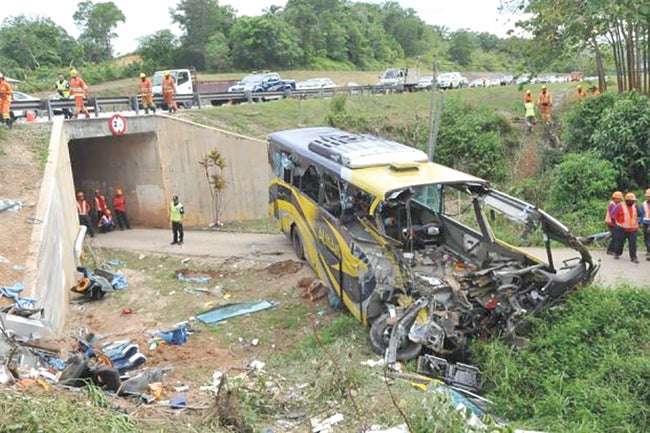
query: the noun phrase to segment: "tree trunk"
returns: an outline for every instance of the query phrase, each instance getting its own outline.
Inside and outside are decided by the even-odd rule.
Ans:
[[[602,55],[597,42],[595,36],[592,36],[591,42],[594,49],[595,55],[595,60],[599,79],[599,83],[603,83],[603,86],[600,86],[602,91],[606,91],[606,84],[604,68],[603,64]]]
[[[636,79],[636,67],[635,69],[636,62],[635,57],[634,30],[634,26],[631,19],[628,19],[627,24],[627,31],[625,34],[625,41],[627,57],[628,83],[627,90],[633,90],[637,88]]]

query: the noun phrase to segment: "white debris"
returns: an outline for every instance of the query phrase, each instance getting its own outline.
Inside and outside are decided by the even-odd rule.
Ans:
[[[253,346],[257,346],[259,344],[259,340],[258,338],[254,338],[251,342],[252,347]]]
[[[338,413],[326,419],[321,421],[316,418],[310,419],[312,427],[312,433],[330,433],[333,431],[332,428],[334,425],[342,421],[343,421],[344,417],[342,413]]]
[[[385,364],[385,360],[383,359],[378,359],[374,360],[372,359],[368,359],[370,360],[362,361],[359,363],[362,365],[371,367],[384,366]]]
[[[258,371],[262,371],[264,369],[265,365],[265,363],[261,361],[257,360],[253,360],[249,365],[249,367],[254,369]]]

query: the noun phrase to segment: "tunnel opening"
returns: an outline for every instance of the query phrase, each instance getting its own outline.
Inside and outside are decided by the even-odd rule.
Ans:
[[[91,201],[94,190],[99,189],[106,197],[110,208],[117,188],[122,189],[127,205],[127,213],[132,226],[145,227],[160,227],[166,220],[166,202],[163,185],[163,172],[158,144],[157,134],[153,132],[146,132],[132,134],[73,139],[68,142],[71,166],[75,190],[84,192],[87,198]]]

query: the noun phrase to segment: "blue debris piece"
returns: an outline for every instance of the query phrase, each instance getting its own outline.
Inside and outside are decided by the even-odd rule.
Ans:
[[[114,289],[115,290],[122,290],[128,287],[130,285],[129,284],[126,278],[123,274],[119,273],[115,273],[111,281],[111,285]]]
[[[172,409],[176,409],[185,407],[187,404],[187,399],[185,395],[183,394],[179,394],[170,399],[170,406]]]
[[[35,298],[22,298],[17,295],[24,290],[25,286],[23,282],[18,282],[13,285],[5,287],[0,287],[0,294],[3,296],[14,300],[14,304],[16,308],[20,310],[25,309],[32,309],[34,303],[38,300]]]
[[[216,307],[203,313],[197,315],[196,318],[203,323],[208,324],[212,324],[234,317],[264,310],[275,307],[277,304],[276,302],[262,301],[256,302],[246,302],[229,304]]]
[[[107,260],[106,263],[112,266],[122,266],[126,264],[126,262],[120,259],[109,259],[111,260]]]
[[[185,343],[188,339],[189,335],[187,328],[183,323],[174,329],[170,331],[162,331],[157,333],[156,336],[161,339],[170,344],[176,345],[180,345]]]
[[[17,271],[23,271],[27,268],[25,266],[17,264],[15,264],[14,266],[13,264],[13,269]]]
[[[209,282],[212,278],[212,277],[205,275],[200,276],[196,277],[187,277],[181,272],[177,273],[177,277],[180,281],[194,283],[204,283],[202,284]]]

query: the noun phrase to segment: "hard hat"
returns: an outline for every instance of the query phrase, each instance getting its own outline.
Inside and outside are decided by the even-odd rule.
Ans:
[[[628,201],[636,201],[636,197],[635,194],[630,192],[625,195],[625,200]]]
[[[100,194],[100,190],[99,189],[95,189],[94,192],[96,194]]]
[[[83,198],[84,196],[84,192],[82,191],[78,191],[76,195],[79,198]]]
[[[646,197],[650,197],[650,188],[649,188],[645,190],[645,195]]]
[[[112,212],[111,211],[110,209],[105,209],[104,212],[105,215],[110,216]]]
[[[164,76],[169,76],[170,74],[170,72],[168,71],[164,71]]]
[[[530,94],[531,92],[531,90],[526,90],[526,94]]]
[[[621,191],[616,191],[612,194],[612,198],[615,199],[622,199],[623,197],[623,195]]]
[[[77,73],[76,69],[71,69],[70,71],[70,75],[72,76],[76,76],[77,74]]]
[[[122,195],[123,193],[121,189],[120,188],[116,188],[115,193],[117,195]]]
[[[543,90],[547,89],[547,86],[546,85],[542,85],[541,89]]]
[[[582,87],[583,86],[579,85],[578,84],[577,89],[582,89]]]
[[[144,73],[140,73],[139,76],[139,78],[145,78],[146,76],[146,74]]]

